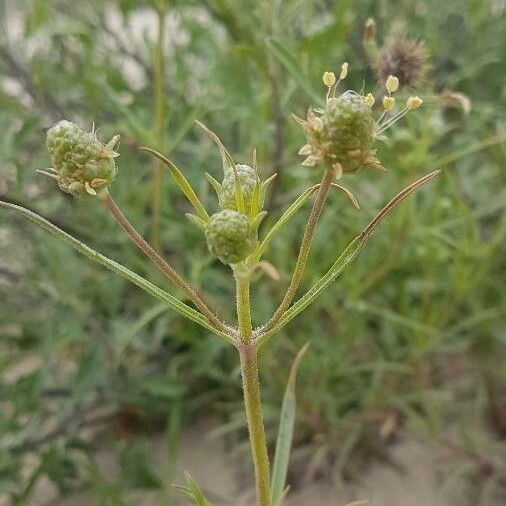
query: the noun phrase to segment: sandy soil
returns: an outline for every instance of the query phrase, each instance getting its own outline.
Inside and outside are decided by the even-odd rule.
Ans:
[[[410,441],[395,445],[392,456],[405,470],[400,472],[389,466],[374,464],[358,482],[338,490],[327,482],[299,484],[298,490],[288,495],[284,506],[344,506],[352,501],[367,500],[370,506],[462,506],[462,500],[451,501],[442,494],[437,477],[438,461],[441,457],[441,453],[425,443]],[[176,483],[184,483],[183,471],[188,470],[216,506],[250,506],[254,503],[252,486],[239,486],[237,457],[226,452],[222,441],[206,436],[210,428],[206,425],[189,429],[183,436]],[[55,487],[43,479],[34,492],[28,506],[92,506],[98,503],[88,494],[76,494],[62,499],[57,497]],[[119,474],[114,455],[105,448],[96,452],[96,458],[108,479],[113,480]],[[135,492],[130,495],[130,504],[138,506],[160,506],[159,494],[152,492]],[[162,437],[156,437],[151,440],[153,460],[163,466],[164,454]],[[176,491],[176,506],[191,504]]]

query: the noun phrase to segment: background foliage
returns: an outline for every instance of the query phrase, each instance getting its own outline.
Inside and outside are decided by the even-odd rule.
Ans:
[[[104,138],[121,133],[121,176],[112,191],[137,228],[150,235],[153,162],[136,148],[147,143],[174,158],[210,207],[214,199],[201,174],[221,175],[218,152],[192,122],[198,117],[216,131],[238,159],[248,161],[255,145],[263,175],[279,172],[269,203],[272,218],[316,178],[313,171],[299,166],[300,132],[288,117],[321,99],[321,72],[349,61],[349,88],[372,87],[375,79],[362,47],[362,28],[368,16],[376,19],[379,44],[400,30],[425,41],[430,52],[430,71],[418,93],[426,98],[422,111],[395,128],[379,154],[389,173],[362,173],[346,180],[363,205],[359,213],[338,194],[332,195],[315,240],[305,283],[314,282],[338,249],[342,249],[387,197],[417,176],[445,164],[449,169],[437,183],[396,211],[355,265],[306,315],[290,325],[262,354],[267,424],[273,442],[284,387],[295,352],[309,339],[313,342],[300,368],[294,473],[329,474],[336,479],[352,477],[364,456],[384,456],[392,442],[407,433],[434,439],[455,452],[446,474],[470,486],[469,504],[494,504],[505,476],[503,437],[506,433],[504,382],[505,309],[501,278],[505,269],[504,183],[505,89],[504,1],[496,0],[407,1],[337,0],[290,1],[218,0],[199,1],[3,0],[0,5],[0,194],[4,198],[37,210],[70,233],[161,283],[99,206],[84,204],[56,190],[53,183],[33,171],[48,164],[44,146],[45,129],[63,116],[84,126],[96,122]],[[142,443],[148,432],[166,431],[169,464],[174,462],[180,426],[211,415],[219,417],[230,440],[244,442],[238,371],[233,353],[218,340],[156,304],[130,285],[84,260],[38,231],[2,213],[0,219],[0,492],[23,505],[40,476],[49,476],[63,493],[83,485],[93,488],[102,504],[122,504],[122,488],[163,488],[163,477],[153,469]],[[211,259],[199,234],[181,217],[187,206],[165,176],[163,181],[160,239],[165,254],[229,317],[233,287],[222,266]],[[269,316],[289,278],[307,213],[301,212],[266,255],[281,274],[278,282],[262,277],[254,287],[254,310],[258,323]],[[166,13],[165,108],[161,138],[154,123],[153,86],[157,9]],[[104,483],[93,461],[94,442],[79,429],[104,427],[121,463],[122,478],[116,486]]]

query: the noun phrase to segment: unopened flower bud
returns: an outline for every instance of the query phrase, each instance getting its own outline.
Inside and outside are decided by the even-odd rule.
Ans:
[[[389,93],[393,93],[398,90],[399,84],[399,80],[396,76],[390,75],[389,75],[386,81],[386,88]]]
[[[330,88],[334,85],[336,81],[336,77],[334,73],[335,72],[324,71],[322,79],[324,84],[329,88]]]
[[[229,209],[226,209],[212,215],[208,221],[205,234],[210,252],[225,264],[235,264],[246,258],[251,253],[255,246],[256,242],[252,236],[248,219],[245,215]]]
[[[63,191],[76,195],[86,196],[87,195],[96,196],[114,180],[117,170],[114,159],[118,154],[114,152],[114,148],[120,136],[115,136],[109,143],[105,144],[98,140],[95,132],[86,132],[73,123],[64,120],[55,124],[47,133],[47,147],[51,160],[53,174],[49,174],[57,180],[58,184]]]
[[[395,105],[395,98],[387,96],[384,96],[382,102],[385,111],[389,111],[392,110]]]
[[[410,110],[414,110],[419,108],[423,104],[423,100],[419,97],[418,96],[408,97],[406,104],[406,107]]]
[[[348,63],[346,62],[344,62],[341,67],[341,70],[339,79],[342,80],[346,78],[348,74]]]
[[[235,170],[231,167],[225,168],[225,175],[222,184],[222,194],[220,206],[225,209],[229,209],[237,211],[236,182],[235,179],[237,177],[243,196],[245,207],[245,211],[249,212],[253,196],[254,189],[257,182],[257,176],[254,169],[248,165],[242,164],[238,164],[235,166]]]
[[[365,25],[364,23],[363,36],[363,40],[364,42],[368,42],[375,39],[376,27],[375,20],[372,18],[367,18]]]
[[[327,103],[325,110],[316,112],[310,109],[307,120],[300,120],[305,130],[308,142],[301,150],[301,155],[307,156],[302,165],[309,166],[314,166],[321,161],[332,167],[340,167],[341,172],[353,172],[364,166],[380,166],[372,147],[376,137],[376,128],[371,109],[364,97],[354,92],[347,92],[336,98],[331,98]]]
[[[374,105],[375,101],[375,100],[374,96],[370,93],[367,93],[369,94],[365,97],[365,101],[368,106],[371,107]]]

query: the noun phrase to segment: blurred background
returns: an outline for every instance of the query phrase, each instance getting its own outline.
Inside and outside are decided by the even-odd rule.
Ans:
[[[505,275],[505,126],[506,4],[504,0],[138,0],[0,0],[0,197],[37,211],[82,241],[166,287],[165,282],[144,260],[99,205],[72,198],[34,170],[48,166],[44,132],[63,117],[90,129],[94,122],[103,141],[120,132],[120,175],[111,190],[126,215],[231,320],[233,285],[226,269],[209,255],[201,234],[183,218],[188,206],[166,174],[138,148],[147,144],[176,160],[210,210],[217,206],[203,173],[221,177],[219,153],[193,121],[198,118],[218,133],[239,162],[248,163],[256,146],[262,177],[279,173],[268,199],[269,223],[319,176],[315,169],[301,167],[297,152],[305,139],[289,114],[304,115],[309,105],[320,106],[324,95],[321,74],[349,61],[349,75],[342,88],[364,89],[381,97],[381,77],[397,67],[405,70],[399,95],[418,94],[424,98],[424,107],[395,126],[378,149],[387,173],[364,171],[344,179],[362,204],[358,212],[338,193],[331,195],[314,243],[304,284],[310,286],[386,200],[415,178],[444,165],[445,174],[401,206],[378,231],[359,258],[302,318],[298,318],[262,351],[261,372],[268,437],[273,444],[288,370],[298,349],[309,339],[312,343],[299,371],[297,416],[288,505],[344,504],[346,500],[370,499],[372,505],[497,505],[506,500]],[[251,504],[249,456],[243,416],[239,372],[235,352],[201,328],[175,315],[133,286],[83,258],[30,225],[2,211],[0,221],[0,505],[68,505],[186,504],[171,483],[182,483],[181,469],[189,470],[215,504]],[[254,321],[261,324],[277,304],[289,279],[309,209],[303,209],[273,242],[266,257],[280,273],[279,281],[262,276],[253,287]]]

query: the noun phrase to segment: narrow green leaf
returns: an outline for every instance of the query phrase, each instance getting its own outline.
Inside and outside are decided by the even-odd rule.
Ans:
[[[204,496],[202,491],[198,485],[189,473],[185,471],[185,477],[187,481],[187,486],[174,485],[185,494],[188,498],[192,499],[196,506],[213,506]]]
[[[139,148],[143,151],[149,152],[166,164],[174,180],[180,189],[197,212],[202,220],[206,222],[209,218],[209,216],[193,189],[181,171],[173,162],[157,151],[148,147]]]
[[[274,327],[258,337],[256,342],[258,347],[262,344],[271,336],[276,333],[290,321],[313,302],[320,293],[330,285],[355,258],[380,223],[407,197],[415,191],[438,175],[442,171],[436,170],[422,177],[401,191],[387,203],[371,221],[365,229],[354,239],[349,244],[333,264],[324,276],[319,280],[296,302],[286,311]]]
[[[270,185],[277,176],[277,173],[274,173],[264,181],[260,184],[260,190],[259,188],[260,193],[259,198],[259,207],[263,207],[265,202],[265,196],[266,198],[267,191]]]
[[[276,233],[280,231],[285,224],[306,201],[317,188],[320,185],[316,185],[306,190],[295,200],[268,232],[266,236],[253,253],[254,262],[258,262],[265,250]]]
[[[266,191],[268,187],[277,176],[277,173],[274,173],[261,183],[261,189],[264,191]]]
[[[257,214],[254,218],[251,223],[251,228],[257,232],[262,222],[268,214],[267,211],[261,211],[261,212]]]
[[[203,231],[205,231],[206,227],[206,222],[199,217],[190,213],[186,213],[185,215],[188,220],[194,225],[198,228]]]
[[[260,202],[260,191],[261,183],[259,178],[256,147],[253,151],[253,168],[255,172],[256,180],[251,200],[251,204],[249,214],[250,221],[255,217],[261,207]]]
[[[282,407],[277,439],[271,482],[271,499],[274,506],[280,506],[284,491],[290,456],[296,412],[296,400],[295,389],[297,372],[301,361],[308,348],[310,343],[308,342],[299,351],[292,365],[284,396]]]
[[[230,153],[225,147],[217,135],[211,130],[203,123],[195,119],[195,123],[202,128],[215,144],[219,147],[220,153],[222,160],[223,168],[224,172],[229,167],[235,167],[235,161]]]
[[[207,172],[206,171],[205,175],[211,185],[216,193],[221,206],[222,197],[223,189],[222,191],[222,186],[212,175]]]
[[[251,205],[249,215],[250,220],[254,219],[254,218],[257,214],[260,208],[260,184],[258,180],[257,179],[252,195],[251,201]]]
[[[27,209],[4,201],[0,201],[0,207],[7,209],[37,225],[57,238],[61,240],[94,262],[98,263],[139,287],[155,298],[163,302],[169,307],[187,318],[210,330],[226,340],[227,342],[231,342],[230,337],[214,328],[202,314],[165,291],[117,262],[99,253],[57,227],[39,215]]]

